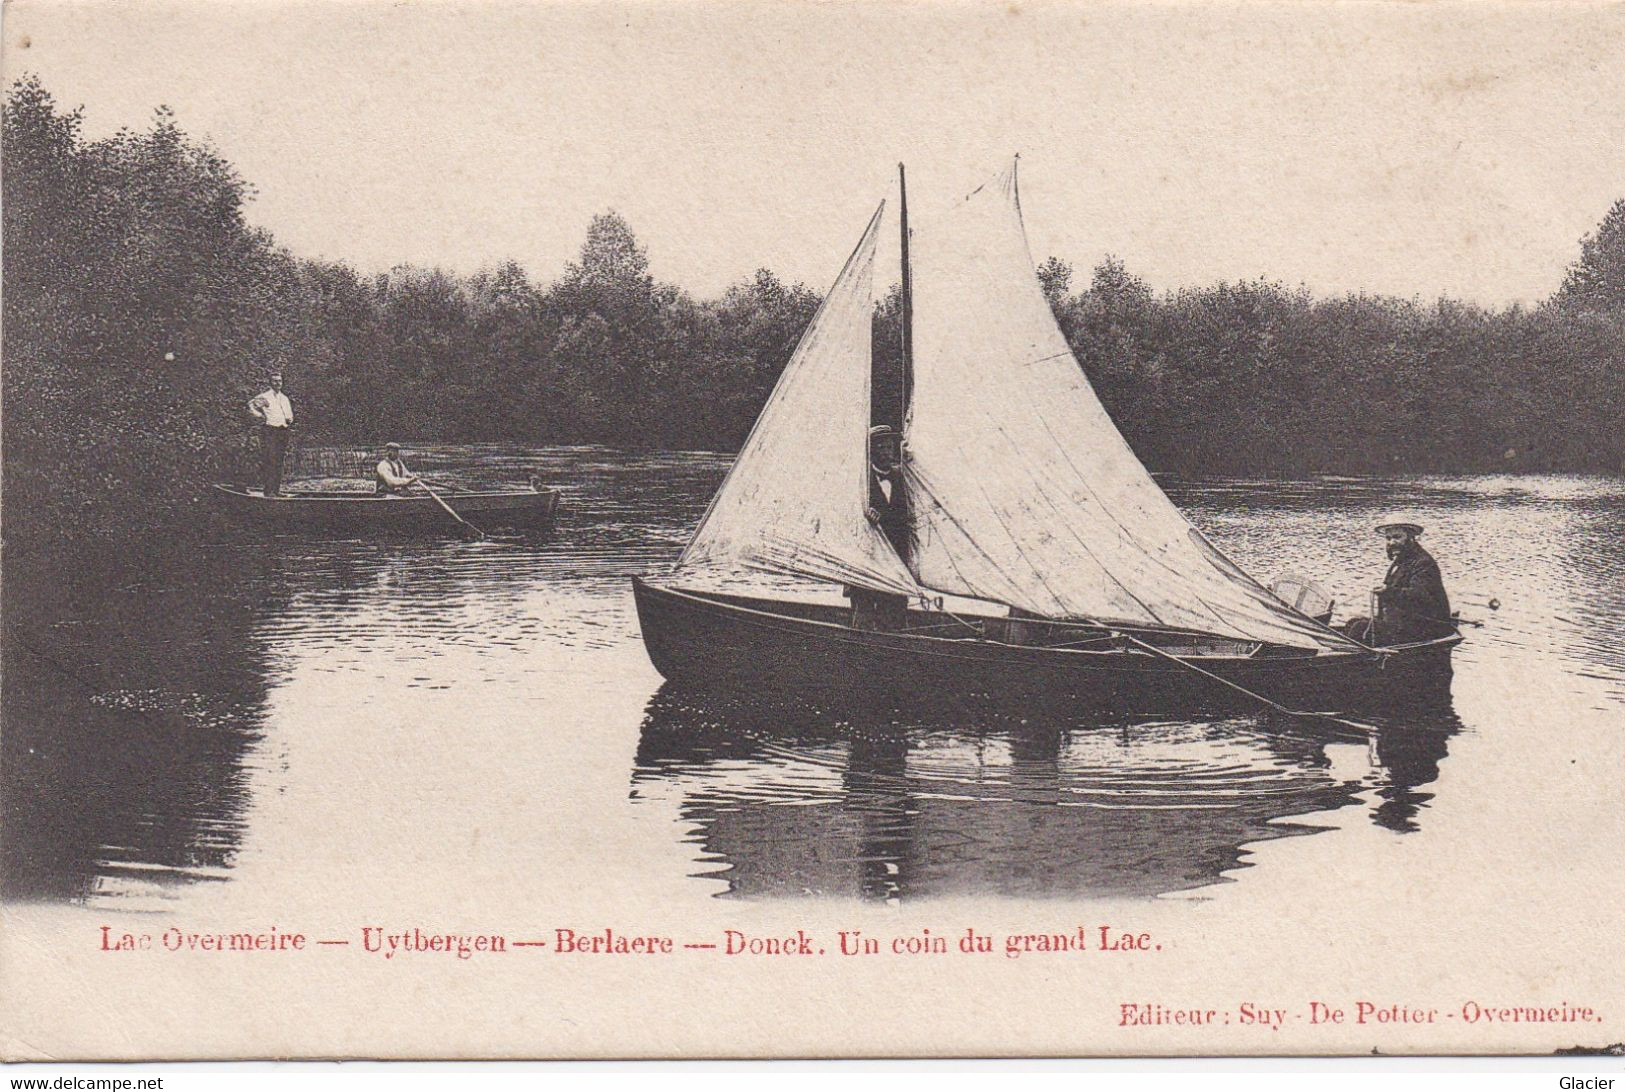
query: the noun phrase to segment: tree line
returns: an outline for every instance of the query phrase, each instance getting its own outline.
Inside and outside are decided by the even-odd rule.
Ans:
[[[408,266],[377,274],[293,255],[244,216],[253,188],[211,146],[188,137],[165,108],[147,129],[87,140],[81,110],[63,110],[35,77],[10,86],[4,103],[4,482],[7,538],[53,528],[122,530],[165,524],[240,452],[247,400],[272,369],[286,372],[306,435],[346,444],[488,440],[730,450],[740,443],[818,304],[819,293],[763,270],[708,300],[656,280],[632,228],[612,211],[592,219],[579,254],[553,284],[535,284],[515,262],[467,276]],[[1615,421],[1625,400],[1625,200],[1584,241],[1566,280],[1541,306],[1497,308],[1360,294],[1326,299],[1264,280],[1157,293],[1109,257],[1078,287],[1068,264],[1050,258],[1039,276],[1079,361],[1136,450],[1153,469],[1214,473],[1625,469],[1625,441]],[[876,313],[877,375],[896,370],[899,310],[895,294]]]

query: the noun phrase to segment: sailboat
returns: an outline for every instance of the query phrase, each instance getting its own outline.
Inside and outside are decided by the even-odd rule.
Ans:
[[[1448,695],[1451,652],[1460,634],[1380,648],[1364,644],[1285,600],[1234,563],[1177,509],[1131,450],[1093,391],[1059,328],[1036,276],[1021,216],[1016,163],[918,228],[909,228],[904,170],[899,168],[903,335],[899,460],[890,499],[904,524],[875,518],[871,391],[874,268],[885,202],[881,203],[811,322],[671,575],[632,583],[644,644],[657,671],[676,684],[759,693],[813,692],[905,700],[1062,701],[1140,710],[1255,701],[1285,709],[1291,703],[1346,709],[1358,703]],[[737,588],[741,573],[844,589],[852,605]]]

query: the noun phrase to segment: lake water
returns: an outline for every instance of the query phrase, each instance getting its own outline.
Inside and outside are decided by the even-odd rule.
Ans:
[[[1432,846],[1470,814],[1485,839],[1526,846],[1529,830],[1605,831],[1619,827],[1618,778],[1625,740],[1625,480],[1575,476],[1166,482],[1172,497],[1230,554],[1264,580],[1288,569],[1314,576],[1357,612],[1386,567],[1372,517],[1390,507],[1420,510],[1457,607],[1483,623],[1457,653],[1452,712],[1382,725],[1373,738],[1265,714],[1206,719],[1025,719],[1015,716],[873,722],[699,700],[663,685],[642,651],[627,577],[669,567],[728,465],[721,456],[463,446],[422,451],[417,467],[464,481],[522,481],[533,473],[566,492],[557,530],[534,540],[326,541],[233,533],[116,548],[67,545],[48,576],[20,589],[7,571],[4,896],[15,901],[178,913],[221,898],[294,900],[313,876],[367,891],[389,890],[403,870],[472,900],[493,886],[522,895],[571,885],[634,885],[653,900],[832,898],[905,903],[948,896],[1224,898],[1226,890],[1290,879],[1264,847],[1289,838],[1313,861],[1376,860],[1396,885],[1425,876]],[[1527,851],[1519,867],[1549,868]]]

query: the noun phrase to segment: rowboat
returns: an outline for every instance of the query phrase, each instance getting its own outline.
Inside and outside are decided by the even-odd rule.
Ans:
[[[356,492],[313,491],[285,493],[267,498],[262,491],[217,483],[211,492],[221,510],[238,522],[266,530],[335,533],[443,533],[458,526],[434,497],[428,495],[380,496]],[[544,529],[552,525],[561,495],[557,489],[535,488],[520,490],[477,491],[442,494],[458,514],[481,529]]]
[[[1231,560],[1179,511],[1135,456],[1091,388],[1055,320],[1028,251],[1013,165],[932,219],[911,230],[899,168],[903,370],[895,391],[872,392],[873,273],[883,201],[805,332],[728,474],[670,575],[632,581],[643,640],[654,667],[676,685],[757,693],[817,692],[927,702],[1056,700],[1146,711],[1249,701],[1291,711],[1448,700],[1451,651],[1463,638],[1452,628],[1409,643],[1373,648],[1305,610],[1303,596],[1270,589]],[[843,590],[852,605],[739,589],[753,577]],[[871,434],[877,430],[901,436],[900,454],[889,467],[872,461]]]

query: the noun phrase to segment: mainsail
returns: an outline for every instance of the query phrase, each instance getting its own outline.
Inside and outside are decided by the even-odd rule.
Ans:
[[[906,470],[917,540],[911,568],[921,585],[941,591],[1001,602],[1045,617],[1162,625],[1308,648],[1349,648],[1352,642],[1288,607],[1222,555],[1179,513],[1139,462],[1096,397],[1058,327],[1034,273],[1021,219],[1013,167],[913,234],[913,390],[906,432]]]
[[[800,341],[723,484],[679,562],[680,570],[732,573],[742,568],[903,593],[918,593],[916,582],[879,529],[866,519],[869,466],[868,455],[874,259],[883,203]]]

